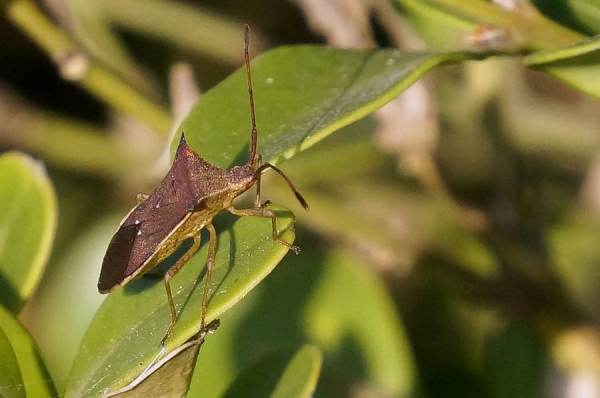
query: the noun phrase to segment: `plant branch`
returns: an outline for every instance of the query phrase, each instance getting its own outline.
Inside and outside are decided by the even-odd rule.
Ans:
[[[111,21],[129,30],[140,32],[146,35],[168,40],[173,43],[213,57],[225,63],[237,66],[243,61],[243,53],[237,44],[241,43],[242,31],[242,23],[227,18],[196,6],[192,6],[179,2],[173,2],[158,0],[118,0],[101,0],[100,3],[104,11]],[[252,38],[253,53],[256,54],[265,47],[266,38],[259,32],[253,29]]]
[[[479,0],[433,0],[433,2],[453,12],[474,20],[480,23],[489,24],[517,32],[518,40],[523,40],[526,46],[535,49],[551,48],[568,45],[586,38],[579,33],[562,26],[547,18],[533,7],[528,7],[523,9],[509,10],[503,8],[490,2]]]
[[[123,80],[82,52],[76,43],[46,16],[32,0],[12,0],[6,6],[5,11],[9,19],[33,40],[57,65],[61,76],[67,80],[77,83],[93,95],[115,109],[141,120],[154,130],[162,134],[167,134],[171,124],[171,117],[161,106],[148,100]]]

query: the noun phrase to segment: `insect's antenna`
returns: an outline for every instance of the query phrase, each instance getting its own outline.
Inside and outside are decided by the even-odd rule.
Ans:
[[[256,155],[257,145],[257,132],[255,110],[254,104],[253,89],[252,78],[251,73],[249,49],[250,33],[250,28],[248,24],[244,24],[244,49],[245,63],[247,75],[247,81],[249,100],[252,126],[251,135],[250,149],[249,156],[249,164],[254,164],[255,159]]]
[[[282,176],[304,209],[309,209],[309,205],[301,194],[300,194],[291,181],[283,172],[283,171],[268,162],[263,164],[256,170],[255,174],[257,175],[263,172],[268,169],[271,169],[278,173],[281,177]]]

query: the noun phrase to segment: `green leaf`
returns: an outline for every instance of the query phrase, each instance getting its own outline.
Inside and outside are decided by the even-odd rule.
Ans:
[[[154,364],[127,386],[111,393],[122,398],[146,397],[150,396],[161,397],[185,397],[189,387],[190,381],[199,350],[204,341],[205,334],[203,333],[201,337],[196,337],[190,341],[179,347],[168,355]],[[208,325],[208,331],[210,332],[214,330],[212,325]],[[214,328],[218,327],[218,321],[216,321]]]
[[[411,0],[396,0],[396,4],[409,15],[419,32],[429,39],[433,38],[433,44],[439,48],[463,48],[475,45],[486,47],[501,48],[513,51],[519,48],[539,49],[566,45],[581,39],[582,35],[552,21],[548,19],[532,7],[517,7],[510,9],[486,0],[431,0],[427,1]],[[491,28],[495,31],[492,38],[481,37],[476,27]],[[447,40],[443,40],[446,34]]]
[[[242,26],[239,20],[233,20],[224,13],[211,11],[200,4],[190,4],[183,2],[167,2],[160,0],[145,0],[142,5],[138,0],[121,0],[116,2],[111,0],[98,0],[103,12],[119,27],[137,34],[167,42],[169,47],[183,47],[196,52],[202,56],[211,58],[223,63],[236,65],[243,61],[243,53],[238,45],[233,47],[232,43],[241,43],[242,31]],[[253,35],[253,45],[264,43],[265,39],[255,31]]]
[[[259,142],[258,149],[266,161],[277,162],[311,146],[333,132],[374,111],[394,98],[436,65],[483,58],[484,54],[458,52],[446,53],[404,53],[395,49],[347,50],[318,46],[303,45],[281,47],[257,57],[252,64]],[[218,166],[227,167],[246,161],[249,143],[250,122],[245,73],[241,68],[203,96],[177,131],[185,132],[188,143],[200,153],[204,159]]]
[[[99,295],[95,287],[101,267],[107,244],[123,216],[123,214],[108,216],[89,226],[85,232],[72,241],[62,256],[51,263],[51,267],[31,302],[22,313],[24,323],[28,326],[39,347],[42,356],[59,391],[63,391],[74,359],[92,318],[106,296]],[[75,299],[78,305],[72,305]],[[65,196],[60,198],[65,202]],[[63,232],[65,223],[63,218]]]
[[[438,64],[485,57],[481,54],[451,53],[440,54],[420,53],[402,53],[397,50],[342,50],[316,46],[292,46],[273,50],[256,59],[253,64],[259,132],[259,148],[266,160],[278,161],[310,146],[334,131],[368,114],[392,99],[430,69]],[[143,282],[111,295],[99,311],[88,332],[74,365],[67,388],[67,396],[87,396],[126,385],[142,371],[158,353],[160,339],[169,321],[168,308],[162,283]],[[179,129],[185,131],[189,143],[209,162],[224,167],[245,160],[248,146],[249,119],[244,72],[240,70],[203,96]],[[284,255],[286,249],[271,241],[268,220],[239,220],[232,230],[222,233],[213,286],[220,292],[212,299],[207,320],[212,320],[234,304],[264,277]],[[184,309],[167,349],[171,350],[198,332],[201,284],[195,290]],[[175,283],[180,283],[181,289],[175,289],[181,303],[195,287],[194,282],[204,264],[206,252],[202,251],[176,276]],[[289,218],[282,226],[286,231],[285,239],[292,240]],[[388,380],[386,375],[384,384],[400,389],[398,382]],[[231,233],[235,238],[230,248]],[[387,373],[378,368],[377,374]]]
[[[254,368],[266,357],[277,352],[293,349],[309,341],[325,353],[322,374],[314,396],[332,396],[326,392],[338,390],[340,385],[365,384],[387,396],[410,396],[415,384],[415,371],[410,350],[392,301],[382,281],[367,269],[367,265],[339,252],[325,253],[313,249],[306,243],[300,256],[288,256],[266,280],[241,303],[223,316],[220,329],[207,342],[198,359],[189,395],[208,398],[224,396],[238,377],[247,369]]]
[[[301,348],[289,363],[271,395],[272,398],[277,398],[296,397],[300,398],[305,397],[311,397],[316,387],[322,362],[322,355],[319,349],[313,346],[308,345]]]
[[[312,396],[317,384],[322,362],[322,353],[318,348],[310,345],[305,345],[294,353],[287,350],[266,355],[260,360],[243,371],[228,389],[224,396],[229,398],[242,397],[250,398],[254,397],[259,398],[267,396],[274,398],[299,398]]]
[[[532,68],[543,71],[565,82],[578,90],[600,99],[600,84],[597,77],[600,72],[600,36],[595,37],[577,43],[571,46],[550,50],[539,51],[529,55],[523,59],[525,65]]]
[[[544,342],[529,325],[512,322],[505,327],[498,333],[488,339],[486,347],[484,362],[484,376],[487,380],[490,397],[496,398],[507,397],[532,397],[543,396],[544,384],[544,376],[548,366],[548,359]]]
[[[104,392],[125,386],[140,374],[160,353],[160,342],[170,321],[170,313],[162,279],[152,280],[145,278],[113,293],[106,299],[94,318],[74,363],[66,389],[66,397],[94,397]],[[215,265],[211,285],[211,299],[207,315],[207,322],[214,320],[241,299],[269,273],[287,252],[287,248],[271,239],[271,220],[243,216],[231,225],[226,223],[217,223],[216,228],[220,231]],[[203,275],[207,252],[206,244],[172,280],[173,294],[179,313],[179,319],[171,337],[167,343],[165,355],[199,332],[200,312],[204,282],[196,283]],[[281,238],[291,243],[294,238],[292,219],[289,213],[281,211],[278,223]],[[220,221],[232,221],[230,217]]]
[[[27,155],[15,152],[10,152],[0,156],[0,227],[0,301],[14,313],[18,312],[27,298],[32,294],[39,282],[49,255],[56,225],[56,201],[54,191],[43,166]]]
[[[533,3],[546,15],[562,24],[587,33],[594,34],[600,33],[600,0],[533,0]]]
[[[152,374],[138,386],[133,390],[117,395],[121,398],[146,397],[150,396],[163,397],[185,397],[188,389],[193,369],[199,349],[199,345],[188,346],[185,351],[179,354]]]
[[[477,25],[481,22],[471,16],[456,14],[449,9],[433,2],[426,2],[418,0],[395,0],[395,4],[403,16],[413,25],[420,35],[427,43],[428,47],[438,49],[449,49],[464,48],[467,43],[465,38],[476,29]]]
[[[25,394],[28,397],[44,398],[53,396],[54,392],[54,388],[52,383],[40,358],[34,343],[27,331],[23,327],[8,310],[0,305],[0,328],[5,334],[12,347],[18,363],[24,386]],[[5,356],[1,356],[0,362],[4,361]]]
[[[359,346],[362,353],[367,377],[380,388],[390,393],[409,396],[414,382],[414,370],[409,347],[397,316],[392,302],[386,291],[382,281],[369,271],[366,264],[360,263],[348,256],[341,253],[333,253],[327,257],[327,266],[318,282],[313,288],[312,295],[306,305],[306,330],[311,339],[327,352],[337,352],[336,365],[342,369],[347,365],[343,362],[352,360],[352,345]]]
[[[5,398],[26,398],[24,387],[24,385],[19,367],[18,362],[9,340],[1,328],[0,329],[0,397]]]
[[[67,0],[65,5],[70,16],[74,35],[91,55],[126,79],[129,83],[149,96],[157,97],[156,91],[147,81],[141,69],[132,58],[115,30],[111,26],[110,21],[101,4],[95,1],[75,0]]]
[[[600,223],[596,217],[590,217],[589,212],[577,210],[567,215],[562,222],[555,225],[547,232],[550,253],[553,259],[554,271],[561,282],[570,298],[584,311],[592,317],[600,317],[600,309],[598,305],[598,287],[600,283],[600,269],[597,265],[600,257],[600,247],[595,239],[600,233]]]

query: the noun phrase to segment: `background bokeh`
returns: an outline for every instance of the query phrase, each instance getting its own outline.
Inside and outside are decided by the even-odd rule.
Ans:
[[[519,54],[598,34],[600,7],[591,1],[465,1],[496,7],[520,17],[540,8],[558,28],[549,30],[487,24],[484,6],[478,20],[456,1],[313,0],[275,1],[45,0],[37,5],[80,51],[51,52],[22,23],[14,4],[37,4],[24,0],[3,0],[0,18],[0,151],[19,149],[44,162],[58,197],[58,225],[51,256],[40,285],[18,316],[35,339],[59,392],[64,386],[81,339],[102,299],[95,287],[104,250],[121,217],[135,202],[136,192],[150,192],[168,167],[167,142],[193,101],[243,64],[242,25],[249,22],[253,30],[252,51],[254,55],[284,44],[319,43],[346,48],[393,47],[411,51],[492,50],[505,55],[436,69],[386,106],[281,165],[312,205],[308,213],[298,207],[283,182],[267,177],[263,196],[291,208],[298,218],[297,243],[304,250],[300,256],[288,255],[271,276],[223,318],[223,326],[200,352],[189,396],[238,396],[274,347],[284,350],[310,340],[324,351],[323,369],[315,395],[365,397],[409,396],[454,397],[600,397],[600,244],[600,103],[590,93],[597,89],[597,54],[593,51],[582,63],[583,83],[564,82],[523,66]],[[123,78],[128,87],[111,87],[109,78],[78,85],[78,72],[91,64]]]

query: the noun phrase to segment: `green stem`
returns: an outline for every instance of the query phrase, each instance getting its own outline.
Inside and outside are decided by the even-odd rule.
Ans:
[[[6,10],[8,18],[25,32],[58,66],[61,73],[65,79],[74,81],[110,106],[121,112],[128,114],[146,123],[149,127],[162,134],[166,134],[171,126],[171,117],[161,106],[148,100],[123,80],[81,52],[77,44],[49,19],[32,0],[14,0],[7,3]]]
[[[105,130],[93,125],[58,115],[41,112],[30,108],[22,108],[18,111],[27,109],[27,113],[23,112],[24,117],[18,118],[18,123],[11,123],[8,127],[0,128],[0,143],[12,147],[21,148],[43,158],[48,163],[68,170],[89,173],[106,178],[121,178],[125,176],[145,174],[147,166],[151,161],[151,151],[128,151],[125,144],[111,135],[107,135]]]
[[[158,0],[101,0],[100,3],[104,11],[113,22],[126,28],[165,40],[210,56],[232,65],[239,65],[243,60],[243,54],[241,50],[242,34],[242,23],[224,17],[202,9],[197,6],[192,6],[178,2]],[[255,49],[264,47],[265,38],[258,32],[253,32],[252,42]]]
[[[517,31],[521,39],[526,40],[526,45],[534,49],[541,49],[565,46],[584,39],[583,35],[564,27],[545,17],[535,9],[519,10],[512,11],[482,0],[432,0],[438,5],[478,22],[506,28]]]

